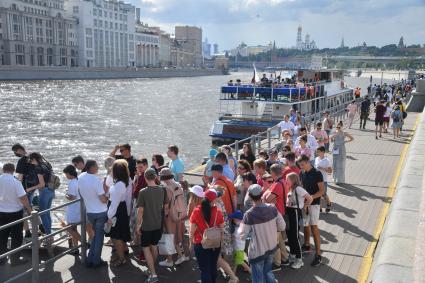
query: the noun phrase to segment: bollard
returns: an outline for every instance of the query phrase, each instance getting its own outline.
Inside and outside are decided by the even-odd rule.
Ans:
[[[81,221],[81,263],[84,264],[86,263],[87,252],[87,248],[86,229],[86,211],[84,203],[84,201],[81,197],[80,199],[80,203]]]
[[[30,221],[31,223],[32,243],[31,247],[32,251],[32,283],[38,283],[39,281],[39,248],[40,244],[38,238],[38,221],[39,217],[38,212],[34,211],[31,212],[31,217]]]
[[[239,142],[237,139],[235,142],[235,150],[234,148],[236,156],[236,160],[239,160]]]
[[[267,150],[269,151],[271,148],[271,131],[269,128],[267,131],[267,138],[268,146]]]

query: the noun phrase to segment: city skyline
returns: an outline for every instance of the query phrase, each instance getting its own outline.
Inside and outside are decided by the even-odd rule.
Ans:
[[[353,47],[365,42],[369,45],[381,46],[398,43],[399,37],[403,36],[407,45],[425,43],[425,23],[421,17],[425,12],[425,0],[408,0],[404,1],[386,0],[371,1],[367,0],[349,1],[326,0],[322,1],[304,0],[271,0],[266,2],[258,0],[221,0],[217,1],[207,0],[198,1],[186,0],[131,0],[130,2],[141,8],[142,21],[154,26],[158,25],[171,34],[175,25],[192,25],[201,27],[211,42],[217,42],[223,51],[232,49],[242,42],[252,45],[262,45],[275,40],[278,48],[289,48],[295,46],[298,26],[300,25],[314,37],[318,48],[336,48],[340,46],[341,38],[344,37],[345,46]]]

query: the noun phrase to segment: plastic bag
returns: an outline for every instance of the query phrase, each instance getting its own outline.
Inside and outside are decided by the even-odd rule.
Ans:
[[[163,233],[161,238],[158,244],[159,254],[162,255],[172,255],[176,253],[176,251],[174,241],[174,234],[167,234]]]

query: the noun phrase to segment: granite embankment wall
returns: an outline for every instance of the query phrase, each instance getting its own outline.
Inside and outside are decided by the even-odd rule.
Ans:
[[[425,185],[425,109],[418,119],[415,133],[408,149],[405,161],[396,189],[382,233],[379,239],[379,243],[374,256],[372,272],[368,282],[379,283],[406,282],[425,282],[424,270],[425,254],[423,250],[425,238],[425,234],[421,229],[425,224],[425,198],[423,200]]]
[[[101,69],[75,68],[52,68],[48,67],[44,68],[32,68],[6,67],[4,68],[0,68],[0,81],[3,80],[73,80],[96,79],[109,79],[142,78],[161,78],[184,77],[209,76],[214,75],[221,75],[223,71],[214,69],[161,69],[149,68],[145,69],[141,68],[137,69],[133,68]]]

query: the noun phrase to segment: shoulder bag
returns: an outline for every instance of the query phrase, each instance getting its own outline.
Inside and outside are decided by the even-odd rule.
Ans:
[[[208,227],[204,230],[201,242],[203,248],[206,249],[210,249],[219,248],[221,245],[223,233],[221,228],[216,226],[215,227],[218,214],[218,208],[216,211],[216,215],[214,221],[213,227],[210,227],[204,218],[204,221],[207,226]]]
[[[279,182],[282,186],[283,192],[283,201],[285,210],[285,214],[283,215],[282,216],[285,222],[285,230],[289,230],[290,228],[290,223],[288,214],[286,213],[287,207],[287,202],[285,189],[285,185],[281,182],[282,178],[279,178],[277,181],[278,184]]]

